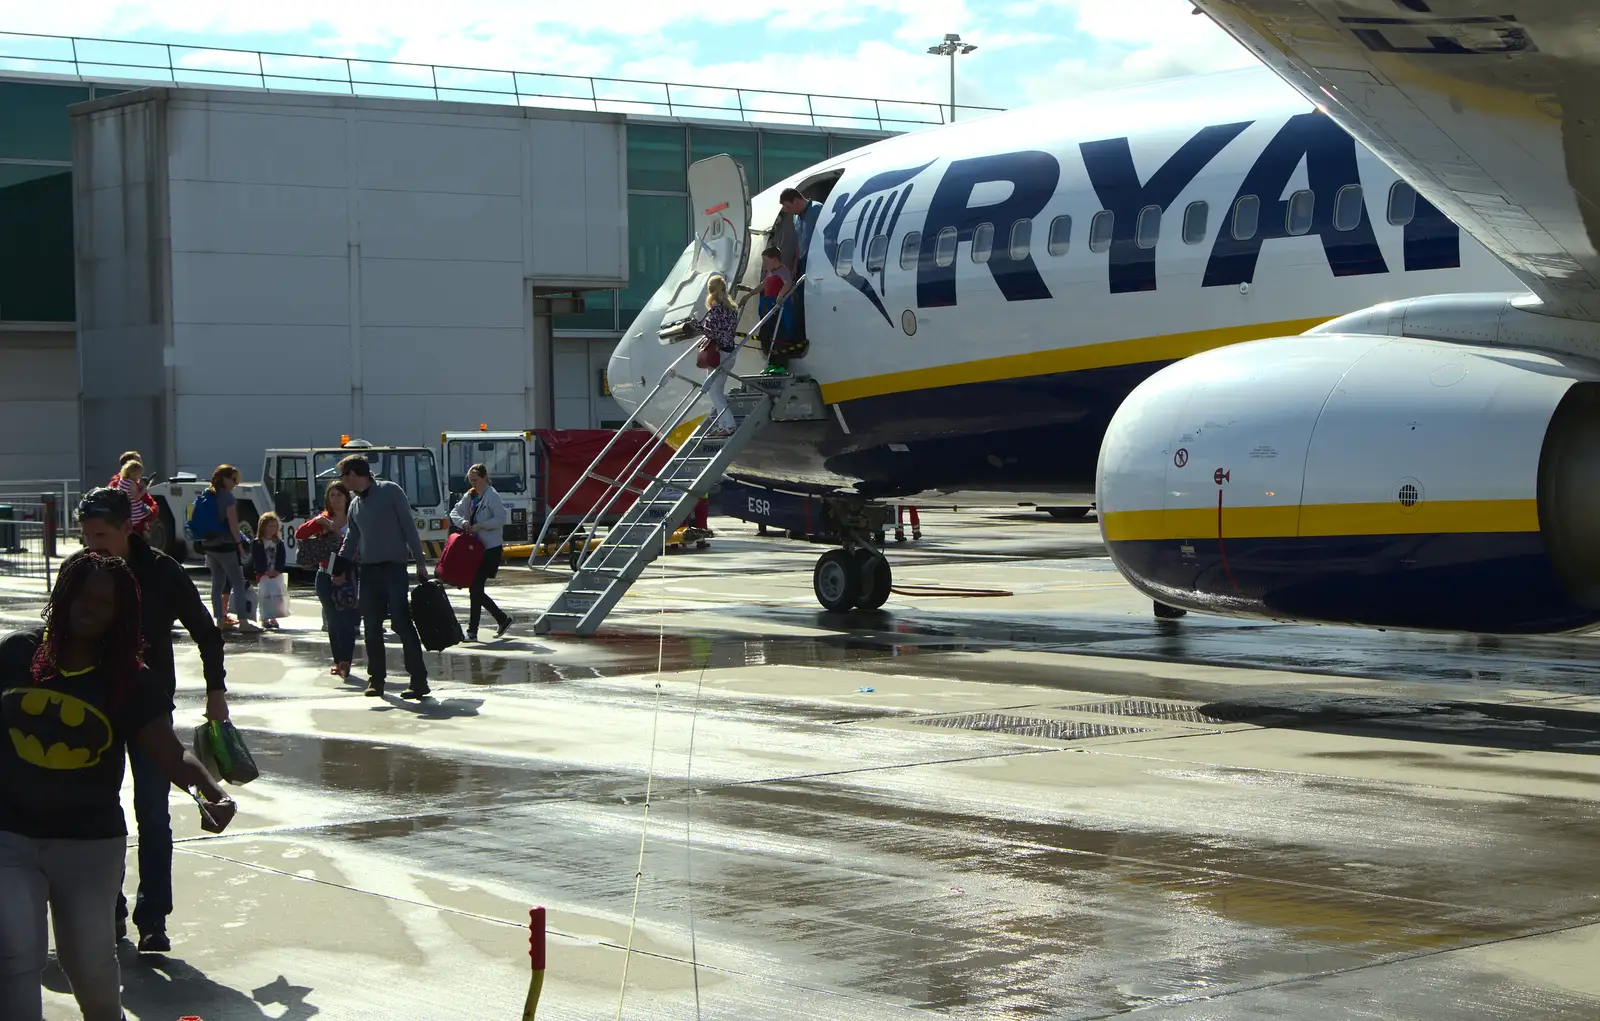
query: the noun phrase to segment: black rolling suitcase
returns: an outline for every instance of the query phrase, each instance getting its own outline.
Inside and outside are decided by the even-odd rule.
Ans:
[[[444,585],[435,579],[417,584],[412,590],[410,597],[410,613],[423,647],[429,651],[441,651],[464,641],[464,634],[450,602]]]

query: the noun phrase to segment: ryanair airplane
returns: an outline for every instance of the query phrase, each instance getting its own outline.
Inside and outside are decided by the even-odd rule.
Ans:
[[[692,168],[691,196],[706,225],[613,354],[609,374],[615,396],[634,409],[686,343],[669,325],[700,303],[712,271],[753,290],[780,193],[791,186],[823,206],[803,256],[807,356],[790,367],[819,384],[825,418],[767,425],[740,453],[734,478],[825,501],[837,521],[877,502],[1095,504],[1113,562],[1165,615],[1192,609],[1247,616],[1456,631],[1536,634],[1600,623],[1600,290],[1596,57],[1563,46],[1565,38],[1594,36],[1600,6],[1550,0],[1531,23],[1468,0],[1197,0],[1271,67],[1150,85],[889,139],[829,160],[751,199],[731,159]],[[705,374],[689,369],[639,413],[658,432],[678,425],[664,416]],[[734,371],[759,373],[763,356],[747,347]]]

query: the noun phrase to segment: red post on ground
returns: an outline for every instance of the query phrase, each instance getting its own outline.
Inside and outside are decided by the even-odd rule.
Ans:
[[[531,970],[529,988],[521,1021],[533,1021],[542,989],[546,964],[546,910],[543,906],[530,909],[530,948]]]

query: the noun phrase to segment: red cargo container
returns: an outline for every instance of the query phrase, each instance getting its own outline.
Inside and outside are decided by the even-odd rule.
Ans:
[[[569,494],[554,523],[553,534],[563,533],[586,518],[613,495],[615,489],[595,479],[585,479],[584,473],[615,435],[617,440],[596,471],[615,480],[632,464],[634,472],[658,473],[674,453],[664,443],[641,464],[634,463],[639,453],[655,439],[646,430],[627,430],[619,435],[613,430],[536,429],[536,499],[533,529],[535,534],[545,518]],[[600,524],[612,524],[634,503],[634,493],[626,491],[617,496],[600,518]],[[647,481],[636,477],[624,480],[634,489],[644,489]]]

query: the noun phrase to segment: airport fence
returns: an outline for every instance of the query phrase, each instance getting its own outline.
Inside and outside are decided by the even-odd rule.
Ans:
[[[47,503],[53,508],[58,529],[67,530],[71,524],[69,517],[74,511],[81,497],[81,484],[76,480],[52,479],[24,479],[20,480],[0,480],[0,522],[7,520],[41,520]]]
[[[54,573],[59,564],[59,554],[56,548],[57,532],[51,521],[29,520],[12,521],[0,520],[0,576],[40,580],[45,593],[49,593],[53,585]]]
[[[658,81],[349,58],[17,32],[0,32],[0,69],[38,73],[88,82],[131,81],[168,84],[256,88],[276,92],[328,92],[351,95],[521,105],[644,115],[736,120],[750,122],[900,132],[998,112],[996,107],[662,82]]]

